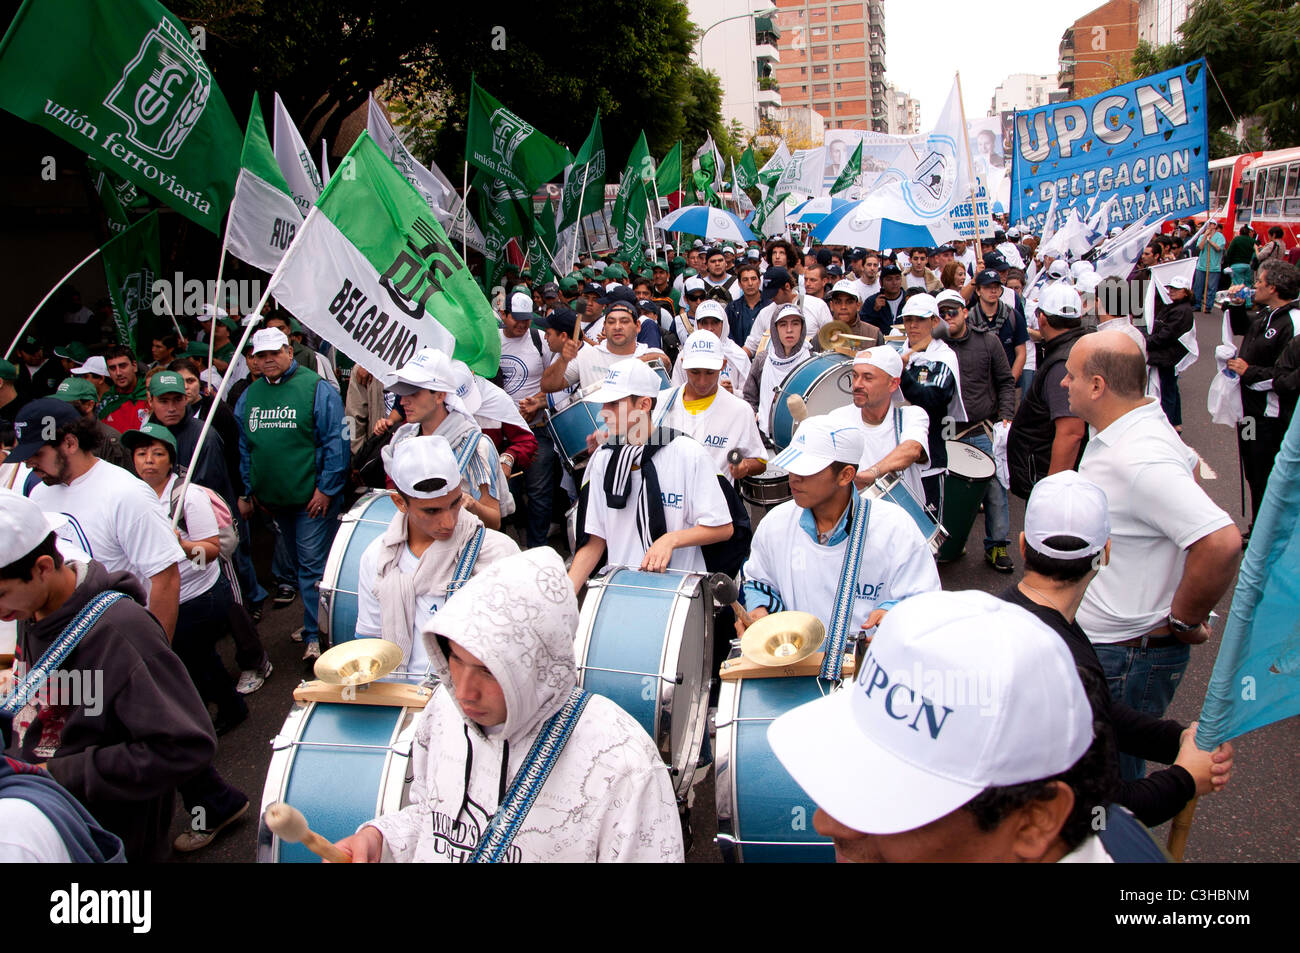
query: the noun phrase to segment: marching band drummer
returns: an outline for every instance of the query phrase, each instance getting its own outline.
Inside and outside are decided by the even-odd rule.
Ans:
[[[545,370],[541,380],[541,390],[547,393],[554,393],[579,384],[585,390],[603,379],[608,368],[624,358],[634,357],[643,361],[657,360],[666,363],[668,358],[664,352],[636,340],[639,329],[639,315],[637,306],[618,301],[607,306],[604,318],[604,339],[599,345],[579,348],[579,344],[571,338],[565,341],[560,352]]]
[[[860,425],[843,425],[826,416],[809,417],[800,425],[792,443],[772,460],[772,464],[788,471],[793,499],[770,510],[755,531],[750,558],[745,562],[743,591],[749,616],[755,621],[770,613],[786,610],[807,611],[828,625],[847,609],[847,634],[876,626],[890,608],[913,594],[940,590],[940,579],[928,543],[906,511],[891,502],[859,495],[853,488],[866,443]]]
[[[707,571],[701,547],[731,539],[733,528],[729,507],[715,473],[714,462],[701,445],[685,435],[669,430],[651,430],[651,411],[662,384],[657,374],[639,360],[628,358],[611,366],[601,387],[584,399],[601,405],[611,438],[593,454],[586,468],[578,529],[579,539],[586,538],[576,551],[569,573],[575,591],[580,590],[605,554],[610,565],[635,567],[657,573],[669,568],[694,572]]]
[[[515,542],[505,534],[489,529],[467,509],[468,495],[462,490],[460,473],[448,442],[442,436],[417,436],[383,449],[385,471],[398,489],[392,495],[398,511],[383,534],[364,550],[359,565],[356,637],[381,637],[398,645],[403,651],[403,669],[419,674],[429,669],[429,660],[420,632],[456,588],[494,563],[519,551]]]
[[[451,597],[422,632],[423,647],[442,682],[418,719],[412,751],[410,803],[400,811],[377,817],[337,844],[357,862],[682,862],[683,846],[675,799],[666,766],[645,730],[611,700],[579,690],[573,646],[579,610],[559,555],[545,546],[501,559]]]
[[[772,338],[769,346],[758,352],[753,361],[749,377],[744,388],[744,398],[757,413],[757,424],[763,434],[769,436],[769,425],[773,397],[790,373],[800,364],[811,356],[811,349],[806,337],[806,324],[802,313],[795,305],[787,305],[780,308],[772,325]]]
[[[838,424],[856,424],[861,428],[864,439],[864,451],[855,484],[861,491],[889,473],[897,473],[918,502],[925,500],[920,468],[928,462],[927,448],[929,419],[923,408],[896,403],[894,396],[899,390],[903,367],[902,357],[891,345],[880,345],[856,353],[853,363],[852,380],[853,403],[837,409],[826,415]]]
[[[390,448],[411,437],[439,435],[445,438],[461,463],[464,487],[471,497],[464,502],[464,507],[490,529],[500,529],[505,495],[509,493],[496,449],[455,394],[459,384],[450,357],[433,348],[423,348],[396,372],[396,379],[386,388],[398,395],[408,422],[395,431]]]
[[[678,362],[686,383],[659,393],[654,415],[656,427],[668,427],[686,434],[701,444],[713,459],[718,474],[737,480],[760,473],[765,469],[766,454],[752,411],[742,399],[720,385],[726,359],[719,339],[710,330],[698,329],[687,338]],[[741,454],[740,462],[732,463],[728,459],[733,450]]]
[[[701,331],[710,332],[719,342],[719,347],[723,362],[719,384],[738,397],[742,393],[751,368],[751,361],[744,349],[730,338],[726,308],[718,301],[704,301],[697,307],[695,315],[695,331],[691,332],[690,338]],[[683,349],[672,369],[671,381],[675,385],[686,383],[687,369],[684,364],[685,344],[688,339],[683,339]]]

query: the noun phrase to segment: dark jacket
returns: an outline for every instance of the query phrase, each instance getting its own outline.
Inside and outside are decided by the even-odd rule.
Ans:
[[[227,475],[232,488],[238,487],[240,482],[238,448],[239,444],[240,428],[232,410],[233,404],[228,405],[223,401],[218,404],[217,411],[213,419],[212,430],[220,436]],[[215,397],[212,393],[201,398],[195,406],[193,415],[201,425],[211,409]],[[247,383],[246,378],[238,383]]]
[[[97,421],[98,428],[100,435],[100,443],[95,455],[100,459],[126,470],[134,475],[135,471],[131,453],[121,444],[121,434],[114,428],[102,421]]]
[[[69,376],[60,359],[56,357],[49,358],[33,374],[24,362],[15,355],[12,362],[17,365],[18,375],[15,386],[19,396],[16,405],[20,407],[31,401],[53,394],[61,382]]]
[[[907,402],[925,410],[929,418],[927,455],[929,463],[927,468],[942,469],[947,465],[945,427],[949,406],[957,386],[956,379],[946,363],[936,362],[929,364],[914,364],[905,368],[900,379],[900,391]]]
[[[1092,328],[1080,328],[1066,331],[1045,343],[1043,357],[1012,423],[1007,442],[1007,459],[1011,491],[1026,500],[1037,481],[1048,475],[1056,429],[1045,392],[1048,381],[1047,371],[1066,360],[1075,342],[1084,335],[1091,332]],[[1077,457],[1070,468],[1077,467]]]
[[[100,563],[91,561],[73,594],[64,605],[45,619],[20,623],[17,655],[27,667],[35,663],[91,598],[111,588],[129,596],[108,608],[59,668],[67,672],[85,672],[97,695],[92,704],[22,711],[15,721],[12,755],[28,762],[45,761],[50,774],[83,804],[104,827],[121,837],[129,861],[158,861],[169,854],[175,788],[211,762],[217,746],[211,720],[183,664],[170,647],[158,621],[145,609],[146,595],[139,581],[129,573],[109,573]],[[20,725],[29,715],[34,719],[24,732]],[[52,757],[40,749],[53,747]]]
[[[1148,365],[1155,367],[1174,367],[1187,353],[1187,349],[1177,340],[1194,327],[1194,314],[1191,302],[1184,300],[1170,305],[1157,315],[1148,335],[1147,342]]]
[[[1245,332],[1237,355],[1248,364],[1247,371],[1241,375],[1241,391],[1244,415],[1263,419],[1267,405],[1267,391],[1253,390],[1253,386],[1274,379],[1277,363],[1295,336],[1295,326],[1291,317],[1292,310],[1297,308],[1297,302],[1289,302],[1274,310],[1261,307]],[[1283,428],[1290,417],[1287,401],[1283,401]],[[1294,409],[1294,396],[1288,406]],[[1284,394],[1279,391],[1279,399]]]
[[[1170,765],[1177,758],[1183,725],[1170,719],[1158,718],[1111,699],[1105,691],[1088,693],[1095,721],[1102,723],[1114,736],[1114,747],[1119,753]],[[1190,773],[1180,766],[1173,766],[1134,781],[1120,781],[1114,802],[1127,808],[1146,825],[1152,827],[1172,818],[1195,796],[1195,783]],[[1104,671],[1091,643],[1077,622],[1070,623],[1055,609],[1034,603],[1013,585],[999,595],[1002,600],[1022,607],[1037,617],[1062,638],[1079,669],[1090,671],[1101,686],[1106,684]]]
[[[749,335],[758,313],[765,305],[762,296],[752,309],[747,304],[743,295],[738,299],[731,301],[726,307],[729,333],[732,340],[742,347]]]
[[[237,514],[237,495],[229,480],[222,438],[214,429],[210,429],[204,440],[191,481],[215,492],[225,501],[233,513]],[[202,429],[202,421],[187,414],[178,424],[167,428],[176,439],[178,451],[175,470],[183,477],[192,457]]]
[[[859,311],[859,321],[876,326],[884,336],[892,333],[892,327],[896,320],[906,299],[906,293],[902,291],[896,299],[888,299],[880,291],[866,299]],[[878,300],[884,302],[879,310],[875,309]]]
[[[949,337],[948,342],[958,356],[961,397],[966,413],[966,421],[956,422],[959,431],[967,425],[985,421],[1010,420],[1015,416],[1015,385],[1005,351],[998,337],[989,330],[975,327],[968,322],[962,338]]]

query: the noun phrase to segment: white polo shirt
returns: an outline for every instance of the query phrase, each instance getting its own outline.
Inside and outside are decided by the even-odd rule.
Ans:
[[[540,392],[540,382],[542,375],[555,356],[546,343],[544,336],[537,332],[539,348],[532,338],[534,329],[530,328],[523,336],[513,338],[500,331],[501,343],[500,369],[502,374],[502,389],[517,402]]]
[[[565,367],[565,383],[571,386],[576,384],[585,389],[604,380],[608,368],[618,361],[631,357],[640,357],[653,349],[643,342],[636,342],[631,354],[615,354],[608,351],[607,342],[603,342],[598,346],[583,345],[575,359]]]
[[[700,526],[717,527],[731,523],[730,511],[718,481],[712,459],[700,444],[687,437],[679,437],[655,454],[653,461],[660,488],[667,532]],[[637,528],[638,501],[645,490],[640,469],[632,471],[628,501],[622,510],[607,507],[604,490],[604,475],[612,452],[602,449],[593,456],[587,467],[584,481],[590,489],[584,531],[606,541],[608,565],[639,568],[647,550]],[[706,568],[701,548],[694,546],[674,550],[668,568],[703,573]]]
[[[880,424],[872,425],[865,422],[860,409],[851,404],[830,412],[829,417],[846,425],[856,424],[865,436],[865,447],[859,466],[860,470],[870,468],[896,449],[904,440],[917,441],[928,456],[929,416],[922,408],[910,405],[894,406]],[[925,498],[921,477],[924,466],[920,463],[913,463],[898,474],[918,501],[924,502]]]
[[[1157,399],[1151,398],[1101,431],[1092,433],[1079,465],[1079,474],[1100,487],[1107,495],[1111,528],[1111,560],[1089,584],[1077,614],[1077,621],[1095,644],[1116,643],[1142,635],[1164,624],[1184,568],[1187,547],[1211,533],[1233,523],[1231,517],[1215,504],[1193,478],[1195,453],[1183,443],[1166,418]]]
[[[702,445],[712,459],[719,475],[731,476],[727,456],[732,449],[738,449],[744,458],[766,459],[767,454],[759,434],[753,409],[742,399],[719,386],[707,407],[694,413],[688,410],[683,403],[684,384],[661,392],[655,406],[654,417],[656,426],[667,426],[686,434]]]

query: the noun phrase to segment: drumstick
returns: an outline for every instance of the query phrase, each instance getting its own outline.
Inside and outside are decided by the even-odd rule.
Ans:
[[[747,627],[752,624],[752,620],[743,606],[738,602],[739,592],[734,581],[724,573],[714,573],[709,578],[709,582],[715,601],[722,604],[729,604],[742,623]]]
[[[268,828],[282,840],[291,843],[300,843],[319,856],[333,863],[351,863],[351,856],[311,830],[301,812],[285,802],[275,802],[268,806],[264,814],[264,819]]]

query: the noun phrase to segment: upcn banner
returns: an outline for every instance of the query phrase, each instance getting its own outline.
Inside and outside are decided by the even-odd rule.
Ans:
[[[1206,110],[1206,73],[1204,59],[1109,90],[1093,97],[1052,104],[1016,114],[1011,219],[1041,229],[1055,193],[1059,213],[1076,206],[1081,213],[1114,197],[1119,201],[1111,223],[1130,223],[1152,213],[1186,216],[1207,209],[1208,137]]]

